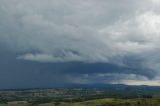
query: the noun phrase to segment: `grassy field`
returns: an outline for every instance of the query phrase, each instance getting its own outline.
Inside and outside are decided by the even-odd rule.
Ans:
[[[81,102],[68,103],[62,102],[55,102],[40,104],[30,104],[24,101],[19,101],[9,102],[6,104],[0,104],[0,106],[160,106],[160,100],[158,99],[153,99],[155,98],[149,99],[117,99],[108,98],[104,99],[98,99],[92,100]]]

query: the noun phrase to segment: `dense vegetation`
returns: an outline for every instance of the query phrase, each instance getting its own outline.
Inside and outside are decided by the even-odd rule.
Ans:
[[[104,99],[99,99],[91,100],[80,102],[74,102],[76,101],[70,102],[57,102],[51,101],[46,103],[38,102],[35,104],[30,103],[21,101],[8,102],[8,105],[7,104],[2,106],[6,106],[160,106],[160,99],[156,98],[146,99],[117,99],[111,98],[108,98]]]
[[[67,89],[62,88],[60,89],[46,89],[26,90],[12,90],[0,91],[0,106],[160,106],[160,93],[159,88],[129,88],[101,89],[81,89],[83,88]]]

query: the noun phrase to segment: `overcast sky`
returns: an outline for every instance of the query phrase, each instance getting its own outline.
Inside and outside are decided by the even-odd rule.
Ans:
[[[160,32],[160,0],[0,0],[0,88],[19,88],[42,87],[52,87],[61,85],[76,84],[86,84],[103,83],[120,84],[120,83],[132,85],[139,85],[143,84],[150,85],[160,85]]]

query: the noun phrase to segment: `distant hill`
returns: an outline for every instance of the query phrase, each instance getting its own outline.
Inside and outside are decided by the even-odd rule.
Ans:
[[[30,88],[23,88],[9,89],[0,89],[1,91],[6,90],[25,90],[40,89],[50,89],[54,88],[52,89],[57,88],[84,88],[88,89],[86,88],[90,89],[92,88],[103,89],[117,89],[115,88],[124,89],[132,88],[136,89],[134,88],[141,89],[160,89],[160,86],[154,86],[140,85],[132,85],[118,84],[109,84],[99,83],[96,83],[92,84],[72,84],[60,85],[52,87],[44,87]]]
[[[154,86],[140,85],[132,85],[118,84],[108,84],[100,83],[97,83],[93,84],[70,84],[66,87],[71,88],[160,88],[160,86]]]

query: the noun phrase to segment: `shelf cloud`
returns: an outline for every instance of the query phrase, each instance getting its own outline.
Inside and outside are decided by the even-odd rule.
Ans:
[[[25,61],[40,64],[58,64],[74,62],[78,62],[88,64],[112,64],[118,67],[123,67],[124,70],[111,72],[114,70],[110,70],[109,75],[116,77],[119,72],[123,76],[127,74],[131,76],[134,74],[133,80],[137,74],[137,76],[142,76],[142,80],[157,80],[160,74],[159,69],[160,63],[159,59],[160,55],[160,49],[159,45],[160,39],[160,4],[159,0],[142,0],[138,1],[120,0],[117,1],[111,0],[46,0],[1,0],[0,3],[0,44],[2,49],[0,51],[6,50],[15,56],[15,61]],[[97,73],[96,77],[102,77],[97,75],[102,72]],[[104,75],[108,75],[108,72],[105,72]],[[119,79],[123,79],[123,77],[118,77]],[[81,72],[75,71],[79,74]],[[92,81],[93,78],[89,79]],[[104,78],[104,80],[109,80]]]

